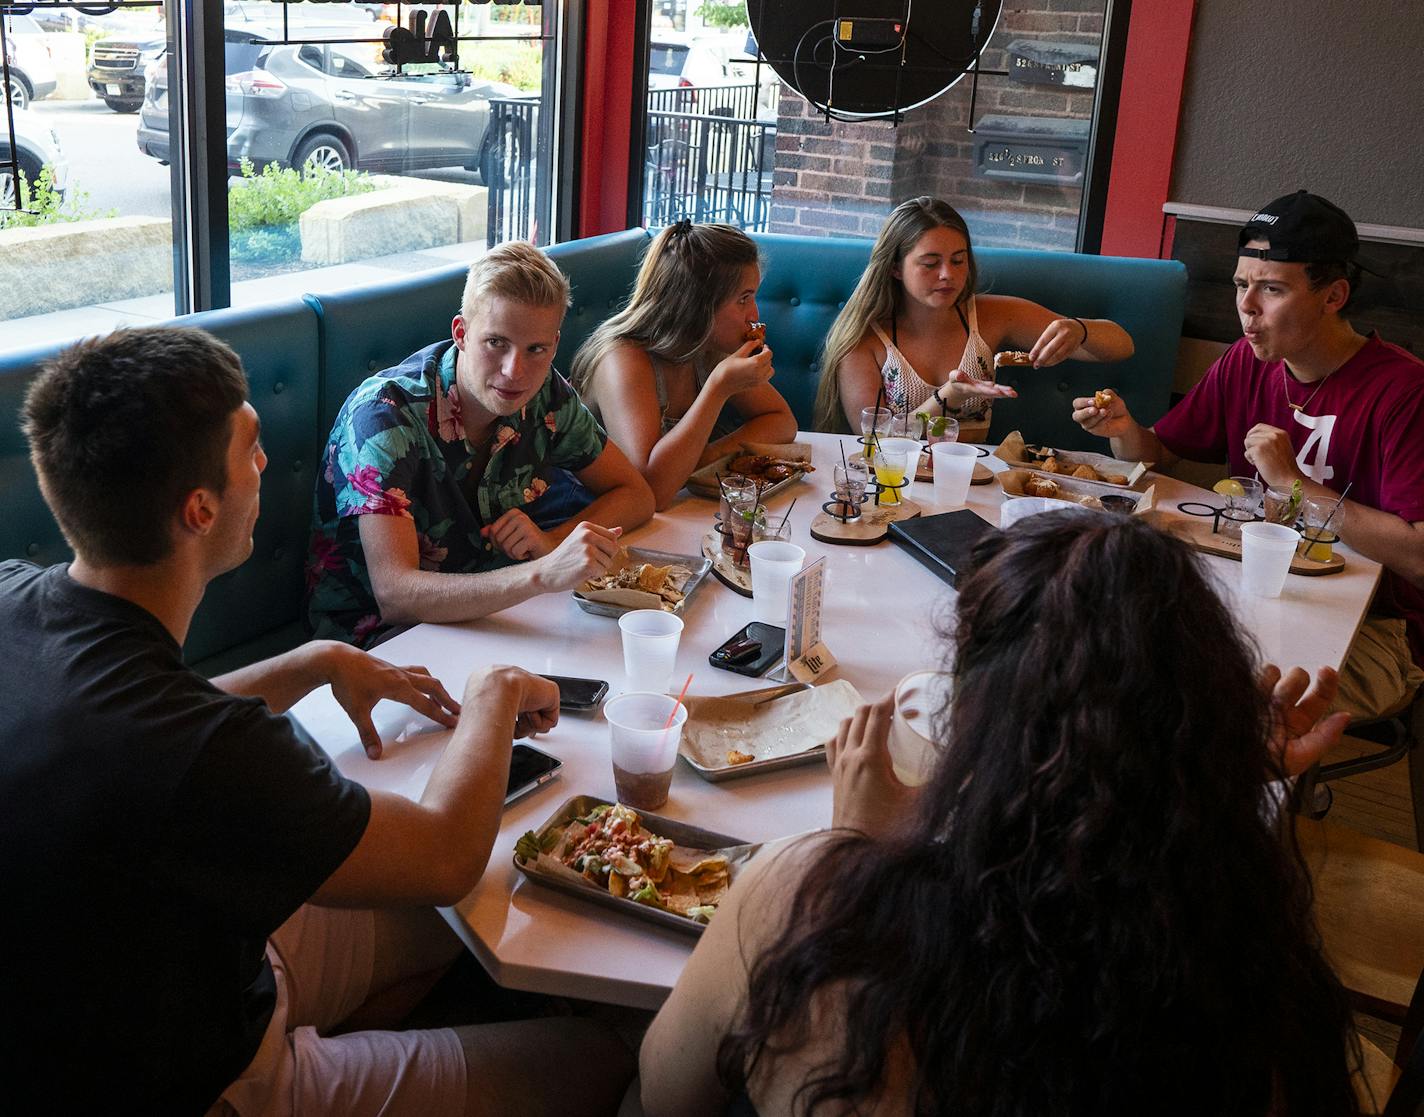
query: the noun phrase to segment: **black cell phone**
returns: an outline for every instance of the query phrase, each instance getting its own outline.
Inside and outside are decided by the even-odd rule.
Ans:
[[[555,777],[562,766],[562,761],[529,745],[516,743],[513,747],[505,803],[509,804]]]
[[[713,666],[751,677],[757,677],[763,674],[783,656],[786,633],[784,628],[760,622],[751,622],[710,654],[709,661]]]
[[[608,682],[600,680],[552,675],[544,675],[543,677],[557,684],[560,689],[560,709],[577,711],[595,709],[608,692]]]

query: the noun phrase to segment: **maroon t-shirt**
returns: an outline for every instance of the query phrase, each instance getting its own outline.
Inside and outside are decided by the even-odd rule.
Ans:
[[[1263,362],[1255,357],[1244,337],[1230,347],[1179,404],[1170,410],[1153,428],[1165,447],[1178,456],[1195,461],[1226,461],[1233,475],[1253,475],[1254,468],[1244,456],[1244,436],[1259,422],[1287,430],[1304,475],[1338,492],[1351,482],[1350,499],[1414,522],[1424,521],[1424,362],[1373,334],[1358,353],[1316,387],[1296,381],[1281,361]],[[1424,665],[1424,592],[1386,569],[1378,606],[1392,607],[1406,618],[1414,660]],[[1293,402],[1304,405],[1300,411],[1290,409],[1286,393]]]

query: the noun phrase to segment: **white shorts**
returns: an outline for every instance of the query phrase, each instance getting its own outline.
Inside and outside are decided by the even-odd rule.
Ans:
[[[337,1114],[347,1117],[374,1115],[429,1117],[464,1113],[467,1075],[463,1047],[454,1030],[366,1031],[333,1036],[325,1035],[364,1003],[369,996],[374,963],[374,920],[371,912],[304,905],[270,938],[267,951],[276,979],[276,1004],[257,1053],[242,1075],[230,1085],[210,1111],[210,1117],[280,1117]]]

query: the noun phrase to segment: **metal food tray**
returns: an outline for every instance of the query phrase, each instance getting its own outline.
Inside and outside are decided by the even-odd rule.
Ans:
[[[735,457],[748,452],[763,452],[763,449],[746,449],[727,454],[692,473],[685,484],[690,493],[718,501],[721,495],[717,474],[726,472],[728,463]],[[760,494],[763,500],[798,483],[806,476],[806,472],[797,470],[788,477],[763,488]],[[805,443],[786,444],[782,449],[792,446],[809,449]],[[809,455],[805,460],[808,465],[813,464]]]
[[[685,917],[611,894],[591,884],[581,884],[544,872],[535,865],[524,865],[517,854],[512,858],[515,869],[533,882],[610,909],[691,935],[700,936],[706,925]],[[715,850],[746,845],[744,840],[643,811],[637,811],[639,817],[646,829],[658,836],[669,838],[679,845],[694,849]],[[541,840],[550,829],[565,826],[599,806],[612,804],[600,798],[580,794],[569,799],[534,832]]]
[[[824,761],[825,755],[824,743],[796,753],[734,765],[729,764],[716,767],[704,767],[684,750],[686,738],[678,753],[700,777],[709,782],[721,782],[738,778],[743,776],[795,767]],[[795,682],[780,686],[719,696],[723,698],[738,699],[757,697],[769,700],[813,688],[810,684]]]
[[[707,557],[673,553],[638,547],[628,547],[626,550],[630,560],[658,565],[676,565],[693,571],[683,588],[683,599],[674,606],[663,609],[678,616],[682,613],[688,601],[711,569],[712,563]],[[580,608],[591,614],[616,618],[635,610],[631,607],[588,600],[576,589],[572,595]]]

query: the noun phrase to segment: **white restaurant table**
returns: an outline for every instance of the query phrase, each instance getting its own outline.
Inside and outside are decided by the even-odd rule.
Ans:
[[[564,714],[555,730],[534,743],[563,760],[562,776],[507,808],[485,875],[469,896],[444,914],[497,982],[507,987],[648,1008],[659,1007],[679,975],[695,939],[588,905],[523,879],[512,866],[512,848],[521,833],[542,823],[571,795],[614,796],[606,723],[600,715]],[[952,607],[953,592],[893,542],[867,547],[830,546],[811,539],[808,527],[830,488],[831,467],[840,458],[835,435],[801,434],[813,446],[817,472],[769,501],[769,517],[781,517],[794,497],[793,538],[813,559],[827,555],[822,635],[847,678],[868,698],[886,693],[903,674],[934,662],[939,653],[938,625]],[[376,653],[392,662],[425,664],[458,698],[470,670],[494,662],[517,664],[535,672],[607,679],[614,694],[625,688],[617,621],[584,613],[567,593],[535,598],[484,620],[456,625],[419,625],[382,644]],[[1325,577],[1291,577],[1280,600],[1265,600],[1237,594],[1240,564],[1213,556],[1207,561],[1223,592],[1268,659],[1283,666],[1339,667],[1378,582],[1380,566],[1348,551],[1345,571]],[[679,763],[668,803],[658,812],[752,841],[768,840],[830,824],[830,785],[827,770],[816,764],[711,785]],[[293,712],[349,778],[418,799],[449,733],[394,703],[381,703],[374,716],[388,746],[382,761],[367,759],[346,716],[325,687],[300,702]],[[710,576],[688,603],[675,676],[678,685],[692,672],[692,694],[722,694],[774,683],[714,669],[707,654],[752,618],[751,603]],[[709,500],[686,498],[626,538],[629,544],[695,555],[717,507]],[[1003,490],[997,483],[971,487],[969,506],[995,524]],[[1179,500],[1203,499],[1200,489],[1158,476],[1157,507],[1173,510]],[[932,485],[918,482],[910,496],[934,514]],[[857,448],[847,435],[846,453]]]

